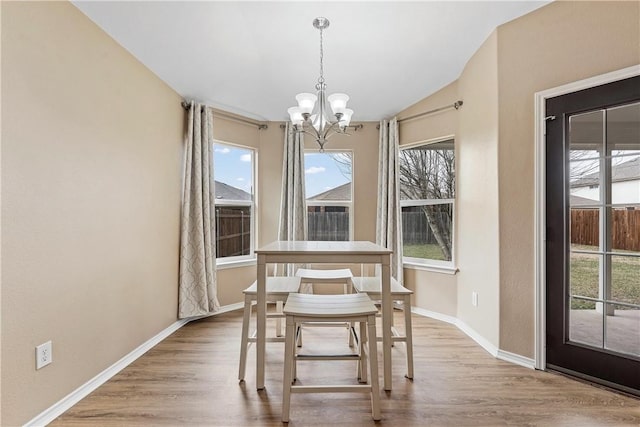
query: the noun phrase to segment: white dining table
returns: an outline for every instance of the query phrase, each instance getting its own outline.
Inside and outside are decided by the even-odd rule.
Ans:
[[[392,251],[374,243],[367,241],[275,241],[256,250],[257,258],[257,293],[256,382],[258,391],[264,389],[265,383],[266,306],[266,291],[267,264],[380,264],[382,284],[381,295],[384,379],[384,390],[390,391],[392,387],[392,365],[391,357],[392,335],[392,303],[390,290],[391,276],[390,266]]]

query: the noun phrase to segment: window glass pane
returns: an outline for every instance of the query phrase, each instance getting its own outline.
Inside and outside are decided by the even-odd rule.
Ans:
[[[401,150],[399,157],[399,170],[401,200],[451,199],[455,197],[455,173],[454,140],[440,142]]]
[[[595,303],[577,298],[571,298],[571,309],[569,313],[569,337],[570,341],[585,344],[599,348],[603,348],[603,316],[602,312],[595,309]]]
[[[308,209],[308,240],[339,241],[348,241],[350,234],[349,226],[350,220],[350,205],[352,198],[352,174],[353,152],[346,152],[328,151],[323,153],[313,152],[305,153],[304,159],[305,163],[305,187]]]
[[[629,155],[640,155],[640,103],[635,103],[608,109],[607,110],[607,144],[612,156]]]
[[[571,206],[589,205],[593,205],[598,203],[600,199],[600,161],[598,158],[585,160],[570,160],[570,202]],[[571,151],[570,156],[580,159],[579,154],[587,156],[591,153],[579,151]]]
[[[219,143],[214,143],[214,156],[215,196],[217,200],[252,200],[253,180],[253,154],[252,150]]]
[[[216,206],[216,248],[217,258],[247,255],[251,254],[251,207],[247,206],[225,206]]]
[[[253,219],[253,183],[254,157],[253,150],[220,143],[214,143],[213,163],[214,180],[216,235],[216,258],[222,258],[251,255],[252,245]]]
[[[640,356],[640,310],[636,308],[610,304],[609,311],[612,315],[606,317],[606,348],[618,352]]]
[[[617,302],[632,304],[640,306],[640,257],[632,256],[611,256],[611,295],[610,300]],[[636,320],[640,323],[640,317]]]
[[[448,261],[452,261],[452,227],[453,205],[449,203],[448,204],[402,207],[402,219],[403,257]]]
[[[611,202],[614,204],[640,204],[640,155],[636,156],[629,156],[615,157],[611,159]]]
[[[349,208],[342,206],[308,206],[308,240],[313,241],[349,241]]]
[[[599,215],[600,210],[597,208],[579,208],[580,200],[577,207],[573,206],[574,200],[572,195],[571,200],[572,205],[570,211],[570,228],[571,250],[580,250],[599,251],[599,230],[600,226]]]
[[[612,251],[619,252],[626,252],[635,253],[635,255],[640,255],[640,207],[628,207],[624,208],[610,208],[611,218],[611,229],[609,230],[611,238],[611,243]]]
[[[599,298],[599,281],[600,263],[602,256],[597,254],[570,253],[570,291],[572,296],[594,298]],[[572,309],[591,309],[595,308],[595,302],[587,300],[581,300],[572,300]]]

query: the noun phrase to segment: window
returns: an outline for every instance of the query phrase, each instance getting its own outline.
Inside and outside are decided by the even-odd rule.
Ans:
[[[214,165],[215,192],[216,250],[218,260],[224,259],[224,262],[253,258],[254,232],[254,160],[255,156],[254,150],[222,143],[215,142],[214,147],[213,159]]]
[[[352,223],[352,165],[353,153],[345,151],[327,151],[322,153],[314,152],[305,153],[305,189],[307,197],[308,221],[308,240],[315,241],[346,241],[351,239]]]
[[[420,144],[401,149],[399,157],[400,177],[400,189],[402,217],[403,261],[410,263],[453,266],[453,228],[455,189],[455,168],[454,139],[449,139],[436,142]]]

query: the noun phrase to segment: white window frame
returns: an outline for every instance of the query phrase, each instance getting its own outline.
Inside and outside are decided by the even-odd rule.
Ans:
[[[437,205],[451,205],[452,211],[451,237],[452,241],[451,254],[451,261],[446,261],[440,260],[409,257],[403,255],[402,259],[403,267],[449,274],[455,274],[459,271],[456,265],[456,254],[457,250],[456,239],[456,220],[457,216],[456,203],[458,181],[456,177],[454,198],[440,199],[401,200],[400,205],[401,209],[405,207],[430,206]],[[400,151],[447,141],[454,140],[454,170],[457,170],[457,158],[455,150],[455,142],[456,140],[454,135],[447,136],[399,146]]]
[[[310,202],[305,198],[306,206],[328,206],[347,207],[349,214],[349,241],[354,241],[354,206],[353,202],[354,196],[354,164],[355,162],[353,150],[343,149],[331,149],[329,150],[325,150],[324,153],[351,153],[351,157],[352,161],[351,166],[351,188],[350,201],[347,202],[343,201],[314,201]],[[303,154],[317,154],[317,150],[311,149],[306,149]],[[304,168],[306,171],[306,162]],[[305,184],[307,179],[305,175]]]
[[[217,206],[241,206],[250,208],[251,218],[250,250],[248,255],[225,257],[217,257],[217,247],[216,250],[216,268],[221,269],[246,266],[255,264],[256,260],[255,249],[255,245],[257,233],[257,217],[256,213],[257,188],[256,184],[257,172],[257,149],[251,147],[225,141],[213,139],[214,144],[221,144],[249,151],[251,155],[252,175],[251,190],[252,199],[248,201],[246,200],[215,199],[214,204],[214,213]],[[214,181],[215,179],[215,168],[214,170]],[[213,156],[216,155],[214,149]]]

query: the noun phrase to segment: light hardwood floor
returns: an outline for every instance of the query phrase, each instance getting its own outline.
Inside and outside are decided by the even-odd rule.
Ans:
[[[411,426],[601,426],[640,426],[640,400],[552,373],[535,371],[495,359],[454,326],[414,314],[415,380],[404,379],[405,365],[403,345],[397,344],[393,351],[393,392],[381,392],[382,421],[375,423],[371,418],[371,405],[366,394],[296,394],[292,396],[290,426],[372,426],[376,425]],[[280,426],[283,347],[281,343],[267,343],[266,391],[255,391],[255,347],[249,350],[246,383],[238,383],[237,376],[241,321],[241,312],[237,311],[189,323],[151,350],[53,422],[50,426],[122,426],[151,425],[176,426]],[[299,363],[298,374],[301,383],[327,381],[349,384],[354,383],[355,361],[308,361]],[[307,328],[304,337],[304,348],[309,351],[328,345],[346,348],[347,332],[330,328]],[[396,325],[402,325],[401,313],[396,312]]]

